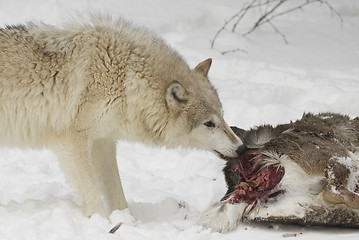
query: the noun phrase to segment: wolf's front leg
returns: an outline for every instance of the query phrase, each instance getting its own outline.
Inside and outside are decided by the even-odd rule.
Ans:
[[[68,179],[74,186],[80,195],[82,199],[84,206],[84,212],[88,217],[96,213],[106,217],[106,215],[102,204],[100,192],[96,184],[96,180],[93,173],[89,160],[89,153],[88,140],[84,138],[75,136],[62,139],[60,144],[55,146],[54,150],[58,153],[59,160],[62,167]]]
[[[109,138],[102,138],[100,139],[93,140],[90,146],[90,161],[94,176],[95,176],[97,186],[100,190],[104,198],[107,213],[109,214],[116,209],[121,210],[127,208],[127,203],[124,195],[119,173],[116,158],[116,143],[113,139]]]

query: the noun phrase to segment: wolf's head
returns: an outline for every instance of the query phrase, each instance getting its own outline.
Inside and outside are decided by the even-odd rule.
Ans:
[[[238,156],[238,152],[243,151],[245,147],[242,142],[234,133],[224,120],[222,107],[216,91],[209,81],[207,76],[212,60],[207,59],[196,66],[193,70],[181,77],[182,79],[175,80],[170,83],[166,91],[166,100],[168,108],[170,112],[170,123],[175,131],[171,134],[176,134],[176,139],[182,146],[199,148],[209,150],[222,156],[231,157]]]

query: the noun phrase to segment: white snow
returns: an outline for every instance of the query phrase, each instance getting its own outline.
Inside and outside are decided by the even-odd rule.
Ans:
[[[285,34],[289,44],[285,45],[281,37],[269,26],[264,26],[245,38],[241,36],[259,14],[253,11],[234,34],[228,30],[218,37],[214,49],[210,49],[210,41],[223,23],[240,9],[244,1],[234,0],[198,0],[194,1],[162,0],[77,0],[15,0],[0,2],[0,26],[24,23],[29,20],[37,20],[52,24],[59,24],[68,20],[70,15],[79,12],[107,12],[116,17],[122,16],[151,29],[161,36],[186,59],[192,67],[208,57],[213,58],[213,65],[209,75],[218,92],[223,104],[226,119],[229,124],[245,128],[265,123],[274,124],[283,123],[300,118],[303,112],[316,112],[333,111],[354,117],[359,115],[359,0],[329,1],[341,14],[344,20],[342,27],[337,16],[323,5],[317,4],[272,21]],[[78,196],[67,183],[54,154],[46,150],[36,150],[0,149],[0,239],[8,240],[59,239],[142,239],[194,239],[198,240],[217,239],[278,239],[287,238],[310,239],[359,239],[359,230],[328,228],[290,226],[253,223],[241,225],[228,234],[213,233],[195,224],[200,212],[220,199],[226,190],[222,169],[225,163],[210,153],[180,149],[152,149],[139,144],[131,145],[125,142],[118,142],[118,159],[123,185],[131,213],[127,210],[114,212],[108,220],[97,215],[87,218],[81,212],[81,202]],[[124,222],[115,234],[107,234],[109,230],[120,222]],[[238,49],[242,50],[222,55],[222,51]],[[295,4],[299,0],[293,0],[288,4]]]

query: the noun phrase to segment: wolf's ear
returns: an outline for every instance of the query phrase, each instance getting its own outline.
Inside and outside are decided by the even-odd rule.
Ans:
[[[212,63],[212,59],[210,58],[208,58],[208,59],[198,64],[194,69],[194,71],[196,71],[200,73],[204,76],[207,77],[208,73]]]
[[[171,106],[185,105],[188,101],[187,96],[188,95],[186,89],[177,81],[175,81],[171,83],[167,89],[166,96],[166,100],[168,105]]]

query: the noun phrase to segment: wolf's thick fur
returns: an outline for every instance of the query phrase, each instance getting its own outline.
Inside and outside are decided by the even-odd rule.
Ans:
[[[122,20],[114,21],[108,18],[94,18],[90,23],[68,25],[64,27],[56,27],[43,24],[30,24],[5,28],[0,30],[0,143],[7,146],[36,147],[46,146],[57,152],[62,166],[82,197],[86,215],[97,213],[105,215],[115,209],[127,208],[116,163],[116,140],[140,141],[151,145],[178,146],[206,149],[227,156],[234,156],[242,143],[224,121],[220,102],[216,92],[206,77],[211,64],[210,58],[200,64],[192,71],[181,57],[153,34]],[[104,204],[101,200],[101,195],[106,199]]]

